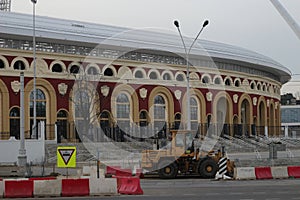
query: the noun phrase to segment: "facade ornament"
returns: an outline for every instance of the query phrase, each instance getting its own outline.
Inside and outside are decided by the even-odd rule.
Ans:
[[[18,93],[20,91],[21,83],[20,82],[15,80],[16,81],[12,81],[11,83],[11,87],[13,91],[13,92]]]
[[[148,98],[147,97],[147,92],[149,91],[145,88],[141,88],[140,90],[139,88],[139,93],[141,98],[144,99]]]
[[[59,94],[61,94],[63,96],[67,93],[68,85],[64,83],[60,83],[59,85],[58,83],[58,88]]]
[[[206,97],[207,101],[211,102],[212,100],[213,94],[211,92],[207,92],[209,93],[206,93]]]
[[[270,100],[268,98],[267,103],[267,107],[270,107]]]
[[[180,90],[176,90],[174,93],[177,100],[180,100],[181,98],[182,92]]]
[[[105,85],[101,87],[101,92],[104,97],[107,97],[109,93],[110,89],[107,85]]]
[[[239,96],[236,94],[235,95],[234,93],[233,98],[234,103],[237,103],[238,101]]]
[[[256,106],[257,104],[257,97],[253,97],[253,105]]]

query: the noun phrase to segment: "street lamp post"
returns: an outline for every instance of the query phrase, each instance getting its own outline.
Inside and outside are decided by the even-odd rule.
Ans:
[[[204,22],[200,30],[195,38],[192,43],[188,50],[187,49],[186,45],[183,38],[182,34],[180,30],[179,23],[176,19],[174,22],[174,23],[179,33],[180,37],[182,41],[185,52],[186,59],[187,65],[187,83],[186,88],[187,92],[187,117],[186,115],[187,123],[187,130],[191,131],[191,122],[190,99],[190,71],[189,56],[190,52],[196,41],[205,27],[209,24],[209,22],[208,20],[204,21]]]
[[[34,134],[32,135],[36,135],[37,138],[36,118],[36,41],[35,24],[35,8],[37,1],[38,0],[31,0],[31,1],[33,4],[33,66],[33,82],[34,80],[33,87],[33,113],[34,117],[33,122],[33,128]]]

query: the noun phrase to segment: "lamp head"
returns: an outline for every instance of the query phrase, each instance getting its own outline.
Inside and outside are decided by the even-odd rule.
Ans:
[[[32,3],[35,4],[37,3],[37,0],[31,0]]]
[[[205,22],[203,24],[203,28],[206,27],[209,23],[208,19],[207,21],[206,19]]]
[[[178,29],[179,27],[179,23],[176,19],[174,22],[174,24]]]

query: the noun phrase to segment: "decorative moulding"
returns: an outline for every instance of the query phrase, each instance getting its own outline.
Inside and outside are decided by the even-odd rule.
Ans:
[[[212,100],[213,94],[211,92],[207,92],[209,93],[206,93],[206,97],[207,101],[211,102]]]
[[[11,83],[11,87],[14,92],[17,93],[20,91],[21,83],[20,82],[15,80],[16,81],[12,81]]]
[[[101,92],[104,97],[107,97],[109,93],[110,89],[107,85],[105,85],[101,87]]]
[[[234,103],[237,103],[238,101],[239,96],[236,94],[234,96],[233,94],[233,99]]]
[[[69,86],[64,83],[60,83],[59,85],[58,83],[58,89],[59,93],[63,96],[66,94],[68,87]]]
[[[143,99],[147,98],[147,92],[148,92],[146,88],[141,88],[140,90],[139,88],[139,93],[141,98]]]
[[[177,100],[180,100],[181,98],[182,92],[180,90],[176,90],[174,93]]]
[[[256,106],[257,104],[257,97],[253,97],[253,105]]]

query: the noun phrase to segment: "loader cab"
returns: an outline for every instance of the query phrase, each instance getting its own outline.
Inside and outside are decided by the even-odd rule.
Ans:
[[[194,135],[196,134],[191,131],[181,130],[180,131],[176,130],[177,131],[172,131],[172,151],[175,152],[176,155],[180,155],[188,153],[190,153],[193,151],[194,151],[193,143]]]

